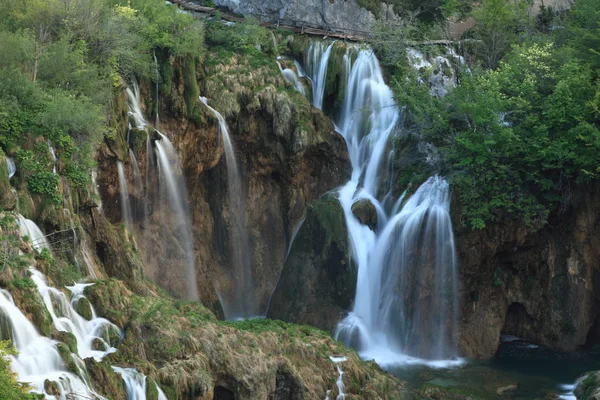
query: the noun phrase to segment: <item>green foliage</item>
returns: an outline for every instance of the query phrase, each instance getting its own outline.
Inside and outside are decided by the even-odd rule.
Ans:
[[[259,55],[263,53],[271,55],[275,55],[278,50],[274,47],[272,33],[265,28],[261,27],[257,21],[251,18],[246,18],[244,22],[228,26],[220,22],[214,21],[207,24],[206,41],[211,46],[220,46],[233,51],[253,55]]]
[[[46,196],[56,203],[60,203],[61,197],[59,190],[59,176],[51,172],[41,171],[43,172],[36,172],[27,178],[27,185],[30,192],[40,194]]]
[[[586,25],[575,9],[567,25],[578,24],[567,35],[570,39],[559,44],[550,37],[539,34],[517,44],[509,45],[518,35],[506,38],[509,51],[496,54],[497,60],[484,62],[490,69],[475,67],[468,73],[459,73],[460,85],[442,99],[431,96],[428,85],[418,83],[415,74],[405,68],[395,68],[393,80],[398,103],[405,105],[405,129],[399,140],[397,166],[400,170],[399,186],[403,188],[421,178],[419,171],[443,173],[453,184],[461,209],[461,224],[472,229],[482,229],[489,222],[506,216],[521,219],[526,225],[537,226],[546,222],[551,212],[557,212],[569,206],[575,187],[600,177],[599,153],[600,149],[600,86],[598,82],[598,69],[591,54],[578,48],[582,26],[588,26],[588,37],[596,35],[597,24],[591,22]],[[515,22],[514,14],[522,4],[488,0],[473,12],[482,26],[488,26],[490,33],[501,30],[501,21],[514,28],[528,26],[528,22]],[[583,4],[591,14],[600,8],[584,0]],[[408,145],[411,153],[401,150]]]
[[[9,341],[0,341],[0,397],[4,400],[33,400],[35,395],[27,394],[28,387],[16,382],[15,375],[11,370],[9,356],[17,354]]]

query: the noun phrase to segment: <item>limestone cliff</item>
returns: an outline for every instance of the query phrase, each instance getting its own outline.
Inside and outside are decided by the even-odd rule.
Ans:
[[[313,109],[305,98],[294,90],[280,73],[275,62],[226,53],[211,53],[203,68],[198,70],[191,79],[198,77],[199,91],[227,119],[246,192],[242,194],[249,218],[253,273],[258,309],[266,311],[267,303],[278,278],[294,227],[303,218],[308,202],[342,183],[350,172],[343,138],[334,132],[332,123],[320,111]],[[199,117],[196,123],[187,117],[183,99],[186,95],[184,69],[176,62],[172,69],[165,72],[165,84],[159,88],[165,100],[161,105],[160,130],[169,137],[177,148],[188,187],[201,301],[219,311],[217,295],[230,296],[235,289],[232,283],[233,271],[229,235],[231,219],[227,197],[226,166],[217,121],[195,97],[190,100]],[[136,224],[139,228],[137,239],[144,253],[147,274],[172,293],[180,292],[183,279],[174,268],[164,268],[178,262],[176,232],[164,236],[166,214],[154,206],[156,195],[150,199],[148,221],[144,221],[143,213],[134,214]],[[98,178],[106,213],[113,222],[121,221],[116,163],[117,158],[129,161],[117,144],[106,148],[101,158]],[[146,175],[146,148],[143,137],[139,146],[133,145],[142,175]],[[150,174],[149,188],[158,188],[157,174]],[[130,184],[130,195],[136,203],[140,196]],[[149,89],[145,98],[152,98]]]
[[[241,1],[237,0],[213,0],[217,6],[225,7],[237,13],[254,16],[259,19],[277,20],[277,18],[296,21],[300,24],[304,22],[309,26],[327,26],[331,28],[340,28],[355,31],[370,31],[376,19],[373,13],[362,7],[357,0],[270,0],[266,1],[254,0]],[[397,16],[392,6],[381,1],[381,11],[377,17],[384,20],[395,20]]]

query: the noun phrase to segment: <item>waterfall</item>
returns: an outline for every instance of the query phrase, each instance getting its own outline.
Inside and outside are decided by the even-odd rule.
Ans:
[[[222,304],[225,315],[227,319],[247,318],[265,314],[257,311],[254,299],[252,265],[252,253],[250,249],[246,209],[244,202],[244,192],[232,142],[230,138],[226,121],[220,113],[208,105],[206,98],[200,97],[201,102],[215,115],[219,123],[219,129],[223,139],[227,172],[228,193],[230,222],[230,249],[233,266],[233,279],[235,283],[233,299],[224,299],[226,304]]]
[[[196,278],[195,259],[192,232],[191,219],[187,202],[188,200],[187,191],[179,163],[177,154],[172,144],[167,137],[157,131],[161,139],[155,142],[158,163],[159,165],[159,174],[161,187],[167,194],[169,206],[175,217],[179,219],[178,224],[179,238],[185,255],[187,266],[184,279],[186,279],[187,289],[183,297],[189,300],[198,300],[198,291]]]
[[[319,109],[322,109],[329,57],[332,48],[335,42],[331,42],[328,46],[324,41],[316,40],[311,40],[311,41],[305,56],[305,66],[304,71],[306,74],[312,81],[312,88],[313,106]]]
[[[146,199],[144,193],[144,187],[141,174],[137,160],[133,151],[129,148],[129,155],[133,173],[134,188],[138,201],[135,212],[138,216],[141,209],[143,217],[143,224],[144,228],[147,224],[146,217]]]
[[[6,157],[7,166],[8,170],[8,176],[10,180],[15,174],[17,169],[13,158],[9,157]]]
[[[292,69],[286,68],[284,69],[279,61],[277,61],[277,64],[284,77],[288,82],[292,84],[297,91],[303,95],[306,95],[304,86],[301,81],[300,81],[298,76]]]
[[[336,381],[336,385],[338,389],[338,395],[335,400],[343,400],[346,398],[344,393],[345,387],[343,380],[343,375],[344,373],[340,365],[342,362],[347,361],[347,357],[339,357],[329,356],[330,360],[335,364],[338,372],[338,377]],[[330,391],[328,391],[326,397],[329,398]]]
[[[386,85],[377,59],[371,50],[349,47],[344,58],[345,94],[339,114],[335,118],[337,129],[345,138],[352,166],[352,177],[339,191],[339,200],[344,211],[353,258],[358,267],[357,286],[353,310],[339,323],[335,334],[337,339],[356,348],[362,357],[375,360],[381,364],[404,362],[426,362],[435,365],[433,361],[457,356],[454,343],[457,335],[458,293],[456,258],[450,213],[450,187],[442,177],[434,176],[421,185],[406,202],[403,194],[395,203],[392,198],[393,176],[388,172],[393,162],[392,138],[400,116],[391,89]],[[377,210],[378,224],[374,231],[359,222],[352,212],[352,205],[363,198],[369,200]],[[313,86],[322,89],[315,81],[314,70],[326,71],[327,51],[320,51],[314,42],[310,44],[307,54],[307,64],[304,69],[313,79]]]
[[[125,385],[127,396],[127,400],[146,400],[147,377],[133,368],[122,368],[114,366],[111,368],[122,376]],[[167,400],[167,397],[158,385],[156,386],[158,394],[157,400]]]
[[[32,246],[36,251],[41,252],[44,248],[50,250],[50,246],[44,234],[38,226],[32,221],[26,218],[19,214],[17,214],[16,219],[20,230],[20,234],[22,237],[27,236],[31,240]]]
[[[127,92],[129,114],[133,119],[138,130],[144,130],[147,124],[142,112],[141,107],[140,95],[138,83],[134,81],[131,88],[126,88],[126,94]]]
[[[133,226],[131,214],[131,205],[130,205],[128,189],[124,169],[122,162],[117,161],[117,165],[119,181],[120,191],[121,213],[121,219],[129,231],[133,233]]]
[[[55,150],[51,141],[49,140],[48,139],[47,143],[49,151],[52,157],[53,163],[53,173],[56,174],[57,172],[56,165],[57,167],[57,159],[56,155]]]
[[[119,328],[107,320],[96,316],[95,310],[91,308],[92,319],[88,320],[76,312],[75,307],[78,301],[84,298],[83,292],[85,288],[94,284],[78,284],[66,287],[72,294],[70,301],[63,292],[48,285],[46,278],[42,273],[30,267],[31,278],[34,282],[43,301],[52,319],[54,327],[59,331],[71,332],[77,340],[77,353],[81,359],[92,357],[98,362],[107,355],[116,351],[110,344],[109,335],[114,332],[121,336],[122,334]],[[105,350],[95,350],[100,344]]]
[[[56,347],[56,342],[48,338],[39,335],[35,327],[16,306],[12,297],[8,291],[0,289],[0,313],[4,323],[9,327],[9,336],[2,339],[11,339],[19,355],[9,357],[12,369],[16,374],[19,381],[28,383],[34,393],[46,394],[45,387],[46,380],[55,382],[59,390],[61,400],[65,400],[71,395],[75,395],[75,398],[96,398],[105,399],[93,391],[86,382],[73,373],[69,372]],[[50,400],[56,397],[47,395]]]

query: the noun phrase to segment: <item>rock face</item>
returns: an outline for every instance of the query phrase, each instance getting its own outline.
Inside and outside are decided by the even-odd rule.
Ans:
[[[228,8],[234,12],[254,16],[260,19],[282,19],[302,22],[316,26],[364,31],[370,31],[376,20],[374,15],[369,11],[361,7],[356,0],[253,0],[214,0],[215,5]],[[381,11],[379,16],[381,20],[397,19],[392,6],[381,2]]]
[[[244,203],[247,209],[253,276],[257,309],[264,313],[280,272],[293,229],[304,216],[308,202],[342,183],[349,174],[349,163],[343,138],[335,132],[329,119],[313,108],[304,97],[295,91],[282,75],[275,62],[266,63],[263,58],[257,68],[257,60],[241,55],[220,57],[210,53],[211,62],[191,77],[185,77],[185,72],[177,62],[172,67],[172,76],[164,78],[172,84],[161,87],[165,99],[160,120],[160,131],[169,137],[177,149],[187,184],[194,239],[200,300],[218,312],[218,296],[231,296],[234,290],[232,258],[229,243],[231,223],[227,189],[227,171],[222,143],[216,119],[194,96],[191,101],[198,119],[195,123],[187,118],[183,98],[187,97],[185,79],[198,79],[200,94],[209,98],[209,103],[227,119],[244,187]],[[176,295],[181,289],[182,279],[173,267],[178,263],[177,232],[165,232],[170,213],[157,209],[158,193],[157,174],[152,168],[148,185],[154,192],[149,201],[150,214],[146,222],[140,213],[135,213],[136,239],[145,257],[146,274]],[[100,159],[99,180],[105,212],[114,223],[120,221],[119,188],[115,165],[117,158],[127,159],[114,143]],[[132,145],[143,177],[147,168],[145,137],[139,146]],[[129,193],[135,208],[140,196],[131,183]],[[125,168],[131,176],[130,165]]]
[[[344,214],[338,200],[327,194],[324,198],[312,202],[307,212],[307,216],[292,245],[278,284],[272,298],[268,313],[269,318],[278,319],[316,326],[326,330],[332,330],[340,319],[343,312],[349,310],[355,294],[357,278],[357,268],[351,257]]]
[[[511,334],[530,341],[567,350],[574,350],[583,345],[595,343],[600,336],[600,316],[598,312],[599,277],[597,270],[600,258],[600,208],[597,203],[600,196],[600,185],[596,184],[581,190],[579,198],[564,214],[551,217],[548,226],[538,230],[528,228],[521,222],[501,219],[484,230],[472,232],[457,232],[456,239],[462,289],[462,309],[460,327],[460,346],[465,356],[484,358],[492,356],[497,349],[499,334]]]

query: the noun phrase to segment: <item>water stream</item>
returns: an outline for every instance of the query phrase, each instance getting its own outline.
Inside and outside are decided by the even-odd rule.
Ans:
[[[221,114],[213,108],[209,106],[206,98],[200,97],[201,101],[213,114],[218,119],[220,133],[223,140],[227,170],[228,199],[229,203],[229,226],[230,243],[229,247],[233,266],[232,278],[234,282],[234,296],[225,296],[222,292],[220,297],[224,300],[223,309],[227,319],[249,318],[264,314],[264,310],[257,310],[254,298],[254,291],[252,267],[252,252],[251,252],[245,203],[244,189],[232,142],[229,133],[227,123]]]
[[[386,173],[393,160],[392,138],[395,134],[400,115],[391,90],[386,84],[377,59],[371,50],[349,46],[344,58],[345,94],[339,115],[334,116],[338,130],[346,140],[352,166],[352,177],[339,191],[339,200],[344,211],[353,257],[358,266],[357,290],[352,312],[339,323],[336,333],[338,339],[356,348],[364,358],[374,359],[381,364],[413,362],[442,362],[457,355],[455,343],[458,312],[457,297],[456,263],[452,227],[449,214],[450,200],[450,188],[443,178],[435,176],[423,183],[407,201],[390,201],[393,174]],[[332,45],[313,40],[308,49],[304,69],[313,81],[313,89],[317,92],[312,105],[321,108],[323,85],[326,79],[328,58]],[[377,211],[378,223],[374,231],[359,221],[352,212],[352,205],[361,200],[371,202]],[[414,286],[416,280],[422,283]]]
[[[15,174],[17,170],[16,165],[13,158],[10,157],[6,157],[7,166],[8,170],[8,176],[10,180]]]

